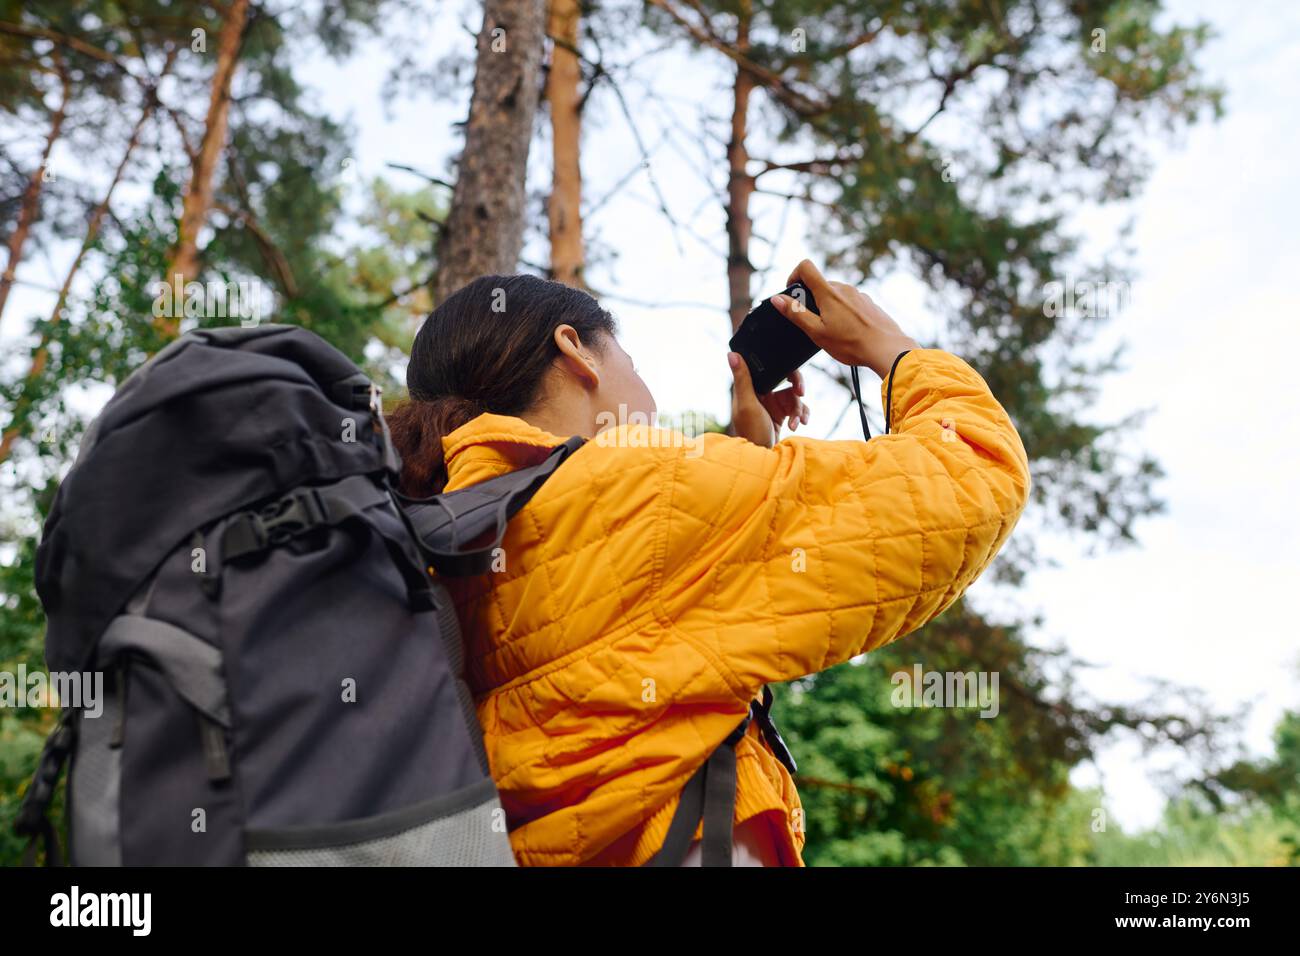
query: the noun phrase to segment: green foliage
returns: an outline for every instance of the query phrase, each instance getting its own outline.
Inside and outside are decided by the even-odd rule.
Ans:
[[[53,712],[43,712],[43,720],[28,719],[0,709],[0,865],[12,866],[21,863],[28,842],[13,832],[13,824],[23,795],[41,752],[45,737],[54,727]],[[59,834],[61,848],[66,847],[65,790],[60,786],[48,815]],[[38,863],[45,858],[41,852]]]
[[[822,865],[1065,865],[1086,861],[1095,799],[1069,788],[1068,769],[1082,759],[1094,741],[1090,733],[1075,721],[1068,705],[1048,709],[1037,705],[1047,679],[1039,663],[1014,634],[992,630],[958,604],[918,637],[890,645],[858,660],[798,682],[781,696],[776,715],[800,762],[799,785],[807,817],[808,863]],[[898,706],[893,675],[901,672],[910,678],[917,664],[926,672],[974,671],[995,665],[1000,678],[996,712],[980,717],[981,708]],[[967,643],[981,642],[988,657],[972,661]]]
[[[53,499],[54,481],[49,481],[24,503],[30,510],[6,510],[0,522],[0,670],[14,675],[22,667],[30,673],[43,669],[44,615],[34,589],[34,560],[40,522]],[[0,708],[0,866],[19,862],[25,845],[12,831],[12,824],[46,735],[53,729],[57,716],[54,711],[29,708]],[[53,822],[62,831],[62,790],[50,816]]]
[[[1173,802],[1166,808],[1160,827],[1130,836],[1117,830],[1104,833],[1096,844],[1096,864],[1108,866],[1300,866],[1300,856],[1296,851],[1300,828],[1295,810],[1300,804],[1292,793],[1290,813],[1281,813],[1256,805],[1218,813],[1190,796]]]

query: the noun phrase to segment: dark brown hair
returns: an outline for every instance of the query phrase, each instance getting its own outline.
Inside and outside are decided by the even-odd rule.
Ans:
[[[578,289],[529,275],[490,275],[479,277],[444,300],[421,325],[413,344],[407,371],[408,398],[388,415],[393,441],[403,460],[400,488],[404,494],[421,497],[442,492],[447,479],[441,438],[484,412],[517,416],[535,403],[546,371],[560,354],[553,332],[561,324],[572,325],[585,345],[603,352],[602,334],[614,336],[615,320],[592,296]]]

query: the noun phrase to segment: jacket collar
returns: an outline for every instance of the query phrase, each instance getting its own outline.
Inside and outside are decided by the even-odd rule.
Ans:
[[[517,417],[484,413],[444,437],[442,442],[449,479],[444,491],[453,491],[542,461],[554,447],[563,444],[564,440]]]

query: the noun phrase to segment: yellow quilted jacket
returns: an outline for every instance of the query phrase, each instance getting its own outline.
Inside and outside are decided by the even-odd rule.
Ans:
[[[496,573],[449,582],[465,631],[468,676],[520,865],[640,865],[659,849],[686,780],[739,723],[765,683],[786,681],[824,670],[916,630],[953,602],[988,565],[1023,512],[1030,484],[1026,452],[1008,416],[975,370],[946,351],[919,349],[903,355],[882,387],[892,431],[867,443],[789,437],[768,450],[739,438],[711,434],[693,439],[635,424],[605,430],[571,456],[509,525]],[[452,491],[537,461],[563,440],[514,417],[484,414],[443,438]],[[766,814],[783,863],[802,866],[802,811],[793,781],[752,726],[737,746],[736,824]]]

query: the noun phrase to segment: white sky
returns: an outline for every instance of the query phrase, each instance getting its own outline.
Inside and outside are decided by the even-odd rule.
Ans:
[[[1106,422],[1141,408],[1155,408],[1134,442],[1155,455],[1169,475],[1158,487],[1169,513],[1139,524],[1140,547],[1088,557],[1080,541],[1046,540],[1045,550],[1059,565],[1035,571],[1024,587],[1003,596],[983,581],[971,593],[985,607],[1006,600],[1044,619],[1034,643],[1063,646],[1093,664],[1082,685],[1103,701],[1147,700],[1152,676],[1203,689],[1218,713],[1250,706],[1245,740],[1256,754],[1270,750],[1269,734],[1284,708],[1300,706],[1300,649],[1282,611],[1291,588],[1300,586],[1300,520],[1290,496],[1300,460],[1300,404],[1294,379],[1300,336],[1292,284],[1300,268],[1296,235],[1300,204],[1295,186],[1300,56],[1300,5],[1280,0],[1245,4],[1182,1],[1172,4],[1180,21],[1207,18],[1220,33],[1202,58],[1207,75],[1228,87],[1225,120],[1193,128],[1174,145],[1151,144],[1155,172],[1134,207],[1137,283],[1130,308],[1109,324],[1105,340],[1128,342],[1127,370],[1108,379],[1096,412]],[[665,411],[706,410],[725,417],[728,401],[723,214],[698,177],[706,168],[717,185],[724,174],[721,142],[698,136],[697,111],[706,104],[720,120],[727,106],[726,76],[718,69],[672,55],[622,87],[652,154],[651,169],[681,229],[667,226],[643,172],[587,222],[588,233],[618,258],[588,275],[621,320],[622,338]],[[362,177],[382,174],[401,187],[414,188],[420,181],[383,165],[402,162],[442,176],[457,145],[451,125],[463,119],[468,91],[457,102],[403,99],[386,118],[379,89],[392,58],[382,44],[371,42],[345,65],[307,59],[300,73],[333,116],[350,119],[357,132],[354,161]],[[1103,782],[1118,823],[1127,828],[1154,823],[1163,802],[1154,777],[1174,756],[1146,758],[1129,745],[1109,747],[1097,765],[1076,772],[1079,784]],[[608,92],[593,103],[584,148],[587,200],[602,196],[641,161],[626,119]],[[803,218],[794,213],[782,224],[778,202],[756,203],[756,234],[781,237],[774,267],[761,289],[776,291],[789,268],[808,252]],[[904,275],[867,290],[923,342],[938,324],[925,290]],[[842,393],[814,380],[810,434],[824,437],[843,407]],[[14,293],[0,337],[10,340],[47,297],[21,286]],[[1094,230],[1099,250],[1112,246],[1114,216],[1083,209],[1076,224]],[[473,40],[449,17],[428,58],[455,46],[467,53]],[[534,189],[541,188],[549,162],[549,144],[533,152]],[[833,435],[846,438],[859,433],[855,415],[848,415]],[[533,243],[524,257],[544,262],[545,248]],[[647,102],[641,91],[648,82],[662,103]],[[770,250],[759,245],[755,262],[772,262]],[[43,268],[29,278],[53,285]],[[650,309],[624,300],[665,304]]]

